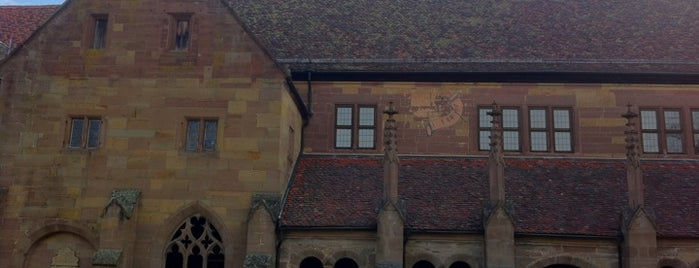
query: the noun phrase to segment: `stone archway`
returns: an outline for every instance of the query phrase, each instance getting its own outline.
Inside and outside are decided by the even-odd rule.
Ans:
[[[556,256],[552,256],[535,261],[526,266],[528,268],[543,268],[541,267],[550,268],[597,268],[597,266],[591,263],[580,258],[569,255],[558,255]]]

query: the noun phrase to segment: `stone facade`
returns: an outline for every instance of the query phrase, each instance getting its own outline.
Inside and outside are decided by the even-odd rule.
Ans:
[[[118,267],[162,267],[164,259],[165,246],[181,222],[198,213],[206,216],[222,234],[227,267],[244,263],[249,213],[253,192],[283,193],[286,184],[299,148],[302,118],[282,70],[244,29],[227,6],[219,1],[97,1],[75,0],[62,7],[30,40],[0,67],[1,86],[0,91],[0,141],[0,183],[9,190],[3,198],[0,244],[0,267],[48,267],[60,248],[74,250],[80,267],[91,267],[94,253],[104,249],[124,250]],[[212,118],[217,120],[215,152],[185,152],[184,147],[187,120],[193,118]],[[98,117],[102,122],[99,147],[94,149],[71,149],[67,146],[71,117]],[[185,51],[175,51],[172,46],[175,14],[189,14],[191,26],[190,48]],[[106,48],[91,49],[91,28],[96,17],[107,17]],[[135,189],[141,193],[137,203],[130,203],[112,195],[112,191],[126,188]]]
[[[173,254],[190,245],[220,247],[205,253],[226,258],[214,263],[222,267],[288,268],[302,266],[305,260],[317,261],[323,267],[475,267],[479,268],[572,266],[582,268],[643,267],[699,267],[699,237],[669,237],[658,234],[659,223],[648,206],[643,204],[642,171],[635,170],[634,184],[626,192],[638,198],[623,209],[629,213],[605,216],[624,219],[617,236],[558,233],[519,233],[505,194],[507,157],[547,159],[589,158],[624,159],[628,142],[623,114],[629,107],[679,110],[683,152],[644,154],[644,159],[696,161],[699,150],[693,143],[697,130],[692,123],[694,109],[699,109],[699,84],[487,82],[397,81],[292,81],[285,69],[276,62],[222,0],[89,1],[72,0],[63,7],[0,67],[0,267],[165,267],[168,261],[204,255],[188,247],[185,256]],[[362,227],[324,226],[311,221],[305,226],[285,226],[283,220],[289,182],[303,177],[293,172],[299,155],[364,157],[385,154],[383,199],[376,203],[376,224]],[[408,225],[410,203],[401,201],[399,155],[491,157],[490,166],[490,195],[477,200],[485,219],[477,233],[460,230],[417,230]],[[478,108],[494,104],[519,111],[520,130],[525,134],[531,129],[526,114],[530,108],[565,108],[571,111],[572,152],[534,152],[528,135],[520,138],[521,150],[495,153],[481,148]],[[375,147],[342,149],[335,147],[336,105],[371,105],[375,108]],[[189,120],[216,121],[214,150],[189,150],[186,146]],[[76,118],[99,120],[98,146],[71,148],[72,122]],[[189,47],[181,50],[174,45],[180,20],[187,21]],[[106,20],[105,47],[93,48],[98,20]],[[387,112],[395,122],[386,123],[380,111],[390,108],[392,102],[399,113]],[[195,227],[212,237],[193,239]],[[338,195],[355,190],[342,188],[327,195]],[[317,217],[323,216],[312,208],[304,212]],[[545,222],[568,220],[547,218]],[[448,211],[451,216],[463,211]]]

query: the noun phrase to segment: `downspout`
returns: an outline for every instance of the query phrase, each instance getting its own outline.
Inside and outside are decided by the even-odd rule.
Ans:
[[[623,252],[623,248],[624,238],[622,234],[617,240],[617,254],[618,268],[622,268],[623,266],[623,262],[622,264],[623,258],[622,256]]]
[[[313,114],[312,105],[312,73],[311,71],[307,71],[307,86],[308,90],[307,97],[307,104],[308,110],[311,115]]]

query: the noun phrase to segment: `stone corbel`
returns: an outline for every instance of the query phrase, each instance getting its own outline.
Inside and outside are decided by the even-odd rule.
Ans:
[[[119,263],[122,254],[122,250],[116,249],[99,249],[94,255],[92,260],[92,264],[99,267],[107,266],[107,267],[111,266],[116,267]]]
[[[121,209],[119,213],[121,220],[126,219],[130,219],[132,216],[136,206],[140,199],[141,191],[137,189],[117,189],[112,191],[111,197],[103,211],[103,215],[106,214],[107,210],[114,205]]]

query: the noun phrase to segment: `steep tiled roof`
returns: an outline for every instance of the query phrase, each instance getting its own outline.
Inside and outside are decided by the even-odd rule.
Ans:
[[[292,70],[336,71],[340,70],[383,71],[569,71],[592,72],[674,72],[699,73],[699,2],[690,0],[659,0],[613,1],[604,0],[572,1],[531,0],[479,1],[447,0],[438,1],[386,0],[329,1],[323,0],[230,0],[232,6],[249,27],[278,60],[291,66]]]
[[[18,44],[22,43],[57,10],[59,6],[53,5],[47,5],[43,6],[0,6],[0,41],[8,46],[12,43],[12,47],[17,47]]]
[[[253,33],[280,63],[289,65],[292,71],[378,71],[403,72],[538,72],[699,73],[699,2],[690,0],[584,1],[508,0],[498,2],[450,0],[437,1],[387,0],[328,1],[324,0],[228,0],[235,11]],[[0,42],[22,42],[59,6],[0,6]]]
[[[621,235],[622,215],[627,205],[625,162],[620,160],[572,159],[528,159],[507,158],[505,171],[507,202],[518,233],[529,234],[616,236]],[[282,215],[282,226],[289,228],[342,227],[376,228],[377,206],[381,196],[383,170],[381,157],[335,156],[302,156],[291,184]],[[402,157],[400,163],[399,195],[406,203],[406,228],[419,231],[483,232],[483,205],[488,196],[487,160],[481,158],[454,157]],[[699,188],[699,161],[643,161],[646,184],[646,204],[655,215],[659,237],[699,237],[699,199],[695,198]]]

